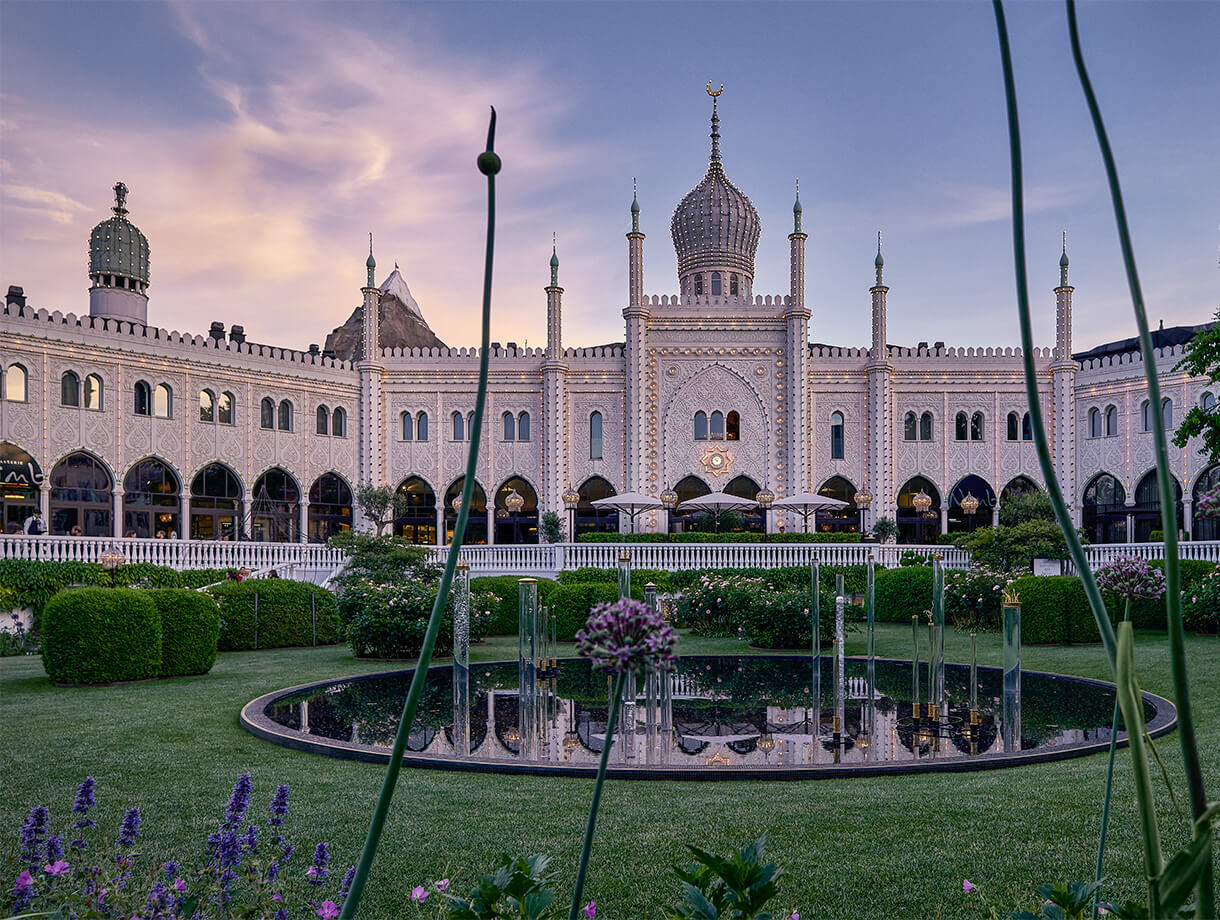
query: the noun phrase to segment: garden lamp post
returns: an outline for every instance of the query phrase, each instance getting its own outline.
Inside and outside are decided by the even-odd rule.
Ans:
[[[972,533],[975,520],[974,517],[980,504],[979,500],[970,493],[966,493],[968,494],[960,500],[959,505],[963,513],[969,520],[968,530]]]
[[[570,486],[563,494],[562,499],[569,514],[569,541],[575,543],[577,538],[576,529],[576,511],[580,500],[580,496],[578,492],[573,486]]]
[[[524,498],[514,489],[509,492],[505,499],[505,504],[512,518],[513,526],[513,543],[519,543],[519,514],[523,507],[525,502]]]
[[[110,574],[112,588],[116,586],[117,572],[124,565],[126,560],[124,553],[114,546],[113,546],[99,554],[99,561],[105,571]]]
[[[679,496],[673,489],[667,489],[659,495],[659,499],[667,513],[667,540],[670,540],[670,523],[669,518],[677,504]]]
[[[920,543],[925,543],[924,530],[926,523],[925,519],[929,512],[932,504],[932,499],[922,488],[919,493],[912,498],[912,504],[918,513],[920,518],[920,522],[918,526],[918,538]]]
[[[854,497],[854,502],[857,506],[859,517],[859,521],[858,528],[860,533],[865,533],[865,523],[864,518],[866,509],[871,503],[873,499],[873,495],[866,490],[858,490]]]
[[[775,494],[765,487],[756,494],[755,499],[762,513],[763,533],[763,541],[767,541],[767,512],[771,508],[775,498]]]

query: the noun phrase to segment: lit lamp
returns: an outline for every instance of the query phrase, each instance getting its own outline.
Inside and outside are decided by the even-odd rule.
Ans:
[[[763,752],[765,756],[769,756],[770,752],[776,747],[776,741],[770,732],[763,732],[760,736],[757,746]]]
[[[873,495],[866,490],[858,490],[854,497],[854,501],[857,507],[859,515],[859,530],[862,534],[865,530],[864,523],[864,514],[865,510],[871,503],[873,499]]]
[[[755,499],[762,513],[763,521],[763,540],[767,540],[767,512],[772,506],[775,500],[775,495],[769,489],[765,488],[756,493]]]
[[[112,588],[116,584],[117,571],[125,564],[126,558],[123,552],[113,546],[99,554],[99,562],[102,566],[104,570],[110,573]]]
[[[912,504],[921,517],[927,517],[934,513],[930,511],[932,503],[932,499],[922,488],[919,493],[912,498]],[[920,542],[924,542],[924,538],[921,525],[919,536]]]
[[[513,538],[514,543],[519,543],[519,525],[518,516],[524,505],[525,501],[523,497],[513,488],[505,498],[505,505],[512,518],[514,531]]]
[[[574,486],[570,486],[563,494],[562,499],[569,514],[570,521],[569,530],[569,539],[572,543],[576,541],[576,535],[575,514],[580,500],[580,496]]]
[[[974,522],[974,516],[978,509],[979,505],[979,500],[970,493],[969,493],[960,500],[959,505],[963,514],[967,516],[969,520],[969,529],[972,533]]]
[[[670,514],[676,506],[679,498],[676,492],[672,489],[667,489],[659,495],[659,499],[667,513],[667,538],[670,530],[668,520]]]
[[[451,506],[455,514],[459,513],[462,501],[462,496],[460,492],[451,500]]]

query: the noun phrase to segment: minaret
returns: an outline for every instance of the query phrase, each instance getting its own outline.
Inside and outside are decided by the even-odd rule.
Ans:
[[[627,484],[625,491],[658,492],[645,482],[647,430],[656,425],[655,416],[649,416],[648,391],[646,383],[648,339],[648,327],[651,315],[643,295],[642,268],[642,250],[644,234],[639,231],[639,210],[638,197],[633,190],[632,217],[632,230],[626,235],[629,242],[629,305],[622,311],[626,324],[625,342],[626,414],[624,428],[626,435],[625,454],[626,462],[625,477]]]
[[[384,441],[382,377],[385,369],[382,363],[379,336],[381,295],[375,281],[375,261],[372,249],[372,235],[370,232],[370,252],[366,261],[367,283],[363,290],[362,342],[356,367],[360,384],[360,482],[378,485],[384,484],[385,478],[383,441]]]
[[[562,496],[569,482],[568,444],[570,439],[567,389],[568,365],[563,359],[561,316],[563,288],[559,286],[559,261],[554,240],[550,264],[550,284],[544,289],[547,296],[547,341],[546,358],[542,367],[543,466],[542,477],[543,486],[542,511],[554,510],[563,517],[564,508]]]
[[[1075,463],[1076,427],[1074,389],[1078,366],[1072,358],[1072,295],[1074,288],[1068,284],[1069,260],[1066,251],[1066,231],[1064,231],[1062,253],[1059,262],[1059,284],[1054,290],[1056,297],[1056,340],[1051,367],[1053,410],[1051,415],[1053,429],[1054,461],[1066,502],[1071,509],[1075,520],[1081,521],[1080,510],[1076,506],[1076,472]]]
[[[786,328],[786,338],[788,375],[785,390],[787,402],[787,429],[777,422],[777,434],[788,444],[783,479],[777,478],[776,486],[780,494],[791,495],[810,490],[810,438],[808,384],[809,368],[809,322],[811,314],[805,305],[805,245],[807,238],[801,227],[802,212],[797,181],[793,231],[789,236],[790,248],[790,294],[783,312]]]
[[[886,323],[886,300],[888,289],[883,280],[884,261],[881,250],[881,234],[878,230],[878,246],[875,261],[875,284],[870,290],[872,301],[872,340],[867,368],[868,380],[868,416],[867,420],[868,482],[863,487],[873,494],[873,502],[866,510],[865,528],[870,530],[877,517],[890,515],[896,495],[893,479],[893,394],[892,389],[893,367],[888,362]]]
[[[127,219],[125,203],[129,188],[120,180],[113,188],[115,199],[113,216],[93,227],[90,240],[90,316],[146,324],[148,298],[146,293],[149,282],[149,243],[143,233]]]

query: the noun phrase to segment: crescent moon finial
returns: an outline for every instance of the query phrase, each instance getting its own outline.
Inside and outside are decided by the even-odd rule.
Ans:
[[[724,85],[722,83],[718,91],[713,91],[711,82],[709,81],[706,86],[706,91],[708,95],[714,98],[718,96],[723,93],[724,89]]]

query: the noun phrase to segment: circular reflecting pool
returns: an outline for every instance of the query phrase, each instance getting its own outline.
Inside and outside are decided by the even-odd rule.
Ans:
[[[626,694],[610,755],[611,774],[649,778],[785,777],[989,768],[1085,754],[1108,747],[1115,696],[1112,684],[1032,671],[1021,672],[1020,697],[1005,703],[1000,669],[977,668],[976,708],[971,710],[970,667],[946,664],[942,705],[927,704],[927,664],[920,663],[920,706],[916,714],[911,662],[877,659],[871,698],[865,658],[846,659],[843,700],[837,718],[830,657],[823,656],[820,665],[821,698],[815,706],[810,656],[683,657],[666,683],[639,678]],[[565,659],[538,673],[538,692],[523,702],[518,690],[518,662],[472,665],[465,727],[454,704],[454,669],[447,665],[430,668],[421,707],[407,744],[406,763],[437,768],[509,772],[594,773],[606,739],[610,682],[581,659]],[[275,691],[247,704],[241,716],[245,728],[276,743],[334,756],[385,761],[391,749],[413,670],[371,675]],[[1153,737],[1168,732],[1176,722],[1176,711],[1168,700],[1144,693],[1145,717]],[[463,756],[459,739],[467,731],[469,752]],[[534,742],[522,744],[522,727]]]

